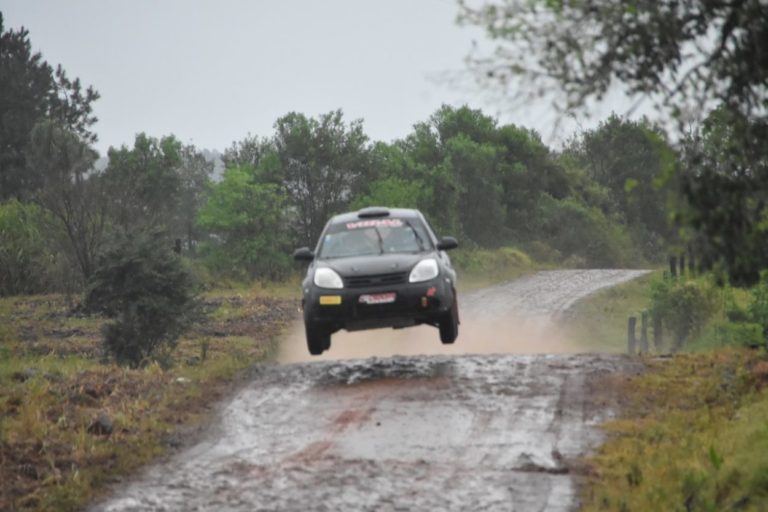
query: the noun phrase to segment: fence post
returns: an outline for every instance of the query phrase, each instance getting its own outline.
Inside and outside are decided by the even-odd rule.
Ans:
[[[176,240],[175,238],[174,252],[177,254],[181,254],[182,250],[182,240],[178,238]]]
[[[663,332],[662,321],[661,317],[658,313],[654,315],[653,320],[654,346],[657,353],[662,351],[663,341]]]
[[[677,277],[677,260],[676,256],[672,255],[673,256],[669,256],[669,261],[670,275],[673,280]]]
[[[640,349],[640,353],[649,353],[648,328],[648,315],[647,311],[643,311],[641,315],[641,328]]]
[[[685,255],[684,253],[679,256],[679,262],[680,268],[679,273],[680,277],[684,277],[686,269],[685,260]]]
[[[628,352],[631,356],[636,354],[636,340],[635,335],[636,317],[633,316],[628,318]]]

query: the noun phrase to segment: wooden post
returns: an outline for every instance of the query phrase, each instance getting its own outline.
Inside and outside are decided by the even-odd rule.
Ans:
[[[636,354],[636,340],[635,335],[636,317],[629,317],[628,322],[628,352],[631,356]]]
[[[671,255],[673,256],[669,256],[669,261],[670,275],[673,280],[677,277],[677,260],[676,256]]]
[[[648,330],[648,315],[647,311],[643,311],[641,315],[641,328],[640,349],[640,353],[649,353]]]
[[[663,333],[662,320],[660,315],[656,314],[653,318],[654,347],[657,353],[662,351],[663,343]]]
[[[680,277],[684,277],[686,271],[685,258],[686,258],[684,253],[679,256],[679,264],[680,268],[679,273]]]

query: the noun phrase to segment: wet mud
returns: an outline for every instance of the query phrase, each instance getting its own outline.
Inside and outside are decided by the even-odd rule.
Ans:
[[[92,511],[228,511],[315,510],[320,511],[461,510],[566,511],[578,506],[579,458],[601,442],[597,426],[613,414],[615,400],[606,382],[639,371],[638,363],[628,357],[577,353],[557,332],[555,319],[586,294],[642,275],[632,271],[550,271],[467,295],[461,301],[462,329],[455,346],[441,346],[435,329],[373,332],[334,336],[334,346],[317,362],[290,362],[305,358],[289,335],[278,358],[286,364],[265,365],[254,370],[253,377],[223,409],[201,442],[152,467],[92,507]]]

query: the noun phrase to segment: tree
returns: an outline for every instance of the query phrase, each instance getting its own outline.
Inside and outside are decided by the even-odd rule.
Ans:
[[[183,165],[182,145],[175,137],[170,136],[157,139],[142,133],[137,135],[133,147],[110,148],[108,153],[109,163],[104,173],[104,179],[111,202],[111,216],[114,223],[125,230],[140,224],[170,226],[179,202],[182,186],[182,178],[179,170]]]
[[[42,177],[26,164],[26,150],[32,130],[37,123],[46,119],[54,121],[76,134],[87,143],[93,143],[97,136],[89,130],[97,120],[92,111],[92,103],[100,97],[92,87],[84,88],[78,79],[70,80],[60,65],[55,70],[42,58],[41,54],[32,52],[28,31],[24,29],[4,31],[2,12],[0,15],[0,200],[12,197],[23,198],[27,197],[41,186]]]
[[[722,107],[711,114],[700,129],[689,135],[684,144],[683,171],[681,177],[683,202],[677,214],[682,224],[691,228],[689,235],[697,252],[707,265],[721,262],[731,282],[737,285],[753,285],[759,280],[761,270],[768,268],[768,154],[765,142],[768,138],[768,125]]]
[[[282,180],[290,208],[296,217],[298,230],[297,242],[304,245],[314,244],[329,217],[346,209],[352,197],[363,189],[370,161],[368,139],[363,130],[361,121],[353,121],[348,125],[344,123],[342,110],[337,110],[320,116],[318,119],[308,118],[302,114],[290,113],[278,119],[274,126],[276,131],[273,141],[275,155],[279,161]]]
[[[197,220],[198,213],[205,203],[209,192],[214,164],[206,159],[193,145],[181,147],[181,161],[177,171],[179,176],[177,205],[173,213],[172,230],[173,238],[185,239],[189,251],[194,252],[197,244],[200,240],[201,235]]]
[[[257,137],[249,134],[246,138],[241,141],[234,142],[225,152],[222,158],[226,168],[249,166],[253,168],[259,167],[262,157],[269,151],[273,149],[272,142],[268,139],[264,138],[260,139]]]
[[[656,260],[664,257],[664,242],[674,242],[672,230],[667,216],[668,196],[670,192],[668,181],[676,170],[677,155],[667,141],[664,133],[646,119],[634,121],[613,114],[595,129],[585,131],[570,140],[565,149],[565,153],[574,160],[578,169],[588,175],[590,179],[608,190],[609,200],[605,203],[604,214],[617,216],[628,226],[637,239],[637,244],[647,259]]]
[[[522,95],[536,95],[554,91],[562,92],[555,104],[564,112],[584,106],[589,99],[601,100],[616,82],[622,84],[631,95],[658,97],[681,121],[718,103],[728,105],[731,110],[747,115],[754,114],[766,115],[766,84],[768,80],[768,4],[763,0],[718,1],[706,0],[679,1],[671,0],[625,2],[616,0],[497,0],[476,6],[460,0],[462,22],[483,27],[498,44],[493,56],[474,58],[476,68],[486,80],[509,87],[520,77],[529,86]]]
[[[560,90],[556,104],[563,112],[586,107],[590,100],[602,100],[614,84],[621,84],[631,96],[650,97],[665,106],[683,129],[718,106],[728,120],[719,144],[712,118],[702,127],[694,126],[685,148],[686,170],[680,181],[686,209],[676,215],[710,262],[721,261],[734,283],[754,284],[761,269],[768,265],[762,255],[766,254],[764,201],[768,190],[765,166],[765,143],[768,127],[768,4],[763,0],[714,1],[706,0],[677,1],[673,0],[623,2],[616,0],[499,0],[474,7],[462,1],[460,18],[466,23],[483,26],[499,44],[493,56],[475,59],[474,64],[486,80],[508,86],[519,78],[530,87],[522,89],[524,97]]]
[[[289,232],[285,211],[286,199],[281,188],[274,184],[256,182],[253,169],[236,167],[225,170],[222,181],[212,186],[207,202],[199,212],[198,221],[200,226],[215,235],[221,243],[210,242],[205,249],[208,264],[220,273],[232,275],[245,275],[249,277],[264,277],[272,279],[283,277],[289,268],[288,247]]]
[[[107,211],[109,198],[104,196],[101,175],[90,174],[97,155],[77,134],[51,121],[44,121],[33,128],[26,156],[27,163],[42,179],[41,187],[35,196],[36,201],[51,214],[48,233],[55,241],[55,235],[63,231],[66,242],[64,253],[70,257],[73,265],[79,269],[83,283],[88,280],[94,269],[97,255],[100,249],[107,225]]]

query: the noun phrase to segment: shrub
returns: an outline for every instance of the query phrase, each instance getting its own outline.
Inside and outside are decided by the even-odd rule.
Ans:
[[[588,206],[572,198],[561,201],[549,198],[542,201],[539,215],[542,220],[542,231],[543,241],[561,253],[565,259],[573,257],[571,261],[577,266],[608,267],[623,265],[633,265],[637,263],[638,257],[634,254],[631,240],[622,226],[605,216],[599,209]]]
[[[719,320],[712,322],[702,334],[694,341],[691,347],[694,350],[709,350],[726,346],[747,347],[754,348],[761,345],[763,337],[762,331],[762,327],[758,324],[747,322],[736,322],[725,320]]]
[[[45,289],[47,256],[51,253],[47,248],[42,230],[43,220],[43,213],[39,207],[33,204],[24,204],[14,199],[0,205],[0,274],[0,296],[27,293],[37,293]]]
[[[167,355],[174,348],[178,338],[188,326],[196,309],[195,284],[191,274],[184,266],[179,256],[171,250],[171,245],[161,232],[154,230],[147,230],[134,235],[124,233],[116,237],[100,257],[96,271],[90,281],[85,300],[86,310],[103,314],[115,320],[104,327],[104,349],[120,363],[135,367],[145,364],[161,351]]]
[[[693,335],[698,334],[708,321],[717,311],[716,288],[707,281],[699,280],[664,280],[652,282],[651,291],[651,313],[660,317],[666,327],[672,331],[678,348],[683,341]]]

